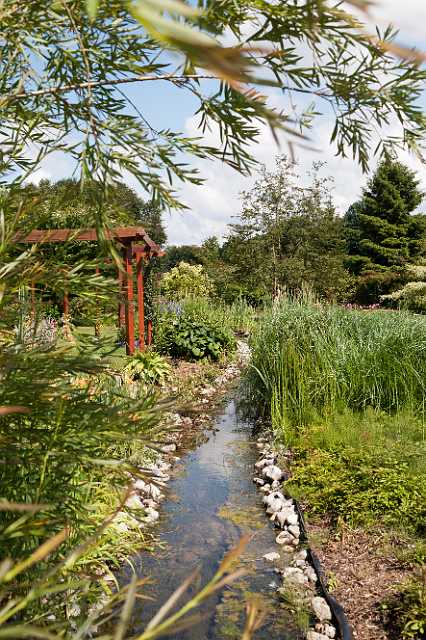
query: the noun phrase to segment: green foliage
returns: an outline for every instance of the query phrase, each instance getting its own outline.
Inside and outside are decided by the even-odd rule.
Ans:
[[[245,173],[256,163],[249,148],[265,122],[291,136],[306,119],[305,113],[290,130],[286,108],[283,116],[268,109],[257,91],[246,90],[257,83],[258,69],[288,92],[290,109],[292,88],[323,96],[336,107],[336,126],[332,136],[341,155],[348,145],[366,169],[374,128],[396,117],[402,124],[401,137],[412,147],[425,130],[424,118],[416,103],[425,75],[416,62],[393,60],[383,43],[374,44],[352,17],[322,1],[288,4],[257,2],[202,2],[203,13],[194,12],[186,3],[166,2],[83,0],[17,3],[9,0],[2,3],[0,50],[3,66],[0,81],[2,136],[0,209],[2,220],[0,239],[2,348],[0,363],[2,412],[0,426],[3,459],[2,484],[5,498],[26,502],[48,501],[32,520],[25,515],[14,524],[6,512],[3,545],[23,558],[23,549],[33,550],[39,538],[67,523],[77,540],[85,526],[92,533],[96,527],[90,519],[94,487],[108,475],[108,482],[118,488],[133,468],[124,454],[131,441],[149,440],[157,420],[153,397],[132,398],[108,376],[99,381],[99,357],[90,358],[86,350],[79,358],[65,351],[47,352],[21,349],[11,334],[16,293],[33,281],[59,295],[65,291],[103,301],[110,299],[114,284],[93,275],[95,263],[83,254],[70,270],[32,247],[17,253],[11,242],[16,231],[26,230],[36,203],[30,193],[21,191],[23,182],[33,180],[44,159],[69,157],[82,184],[96,176],[103,188],[90,212],[102,235],[108,222],[108,190],[128,173],[135,177],[152,200],[171,207],[181,207],[174,191],[175,179],[200,184],[198,171],[182,161],[182,156],[220,160]],[[129,97],[127,83],[153,83],[166,82],[174,99],[185,92],[195,100],[202,130],[220,128],[219,143],[208,145],[198,135],[191,139],[164,126],[154,127]],[[68,587],[57,573],[47,571],[48,584],[30,586],[28,591],[7,581],[2,592],[4,637],[41,636],[45,633],[22,627],[25,605],[45,593],[62,592]],[[123,637],[135,592],[134,580],[126,591],[125,607],[115,637]],[[139,637],[148,640],[173,627],[183,614],[179,613]],[[224,48],[215,39],[232,32],[237,46]],[[188,612],[209,592],[205,590],[182,610]],[[217,585],[230,564],[223,563],[215,579]],[[76,634],[84,636],[91,620],[84,620]],[[398,141],[383,134],[382,149]],[[53,209],[46,212],[45,226],[53,226]],[[101,247],[114,257],[116,249],[105,241]],[[308,66],[298,52],[312,52]],[[266,39],[271,44],[265,52],[256,45]],[[292,43],[283,56],[283,41]],[[9,566],[3,565],[2,582]],[[64,634],[53,630],[49,637]]]
[[[227,304],[222,300],[203,298],[189,298],[180,302],[184,313],[195,319],[217,327],[226,329],[229,333],[249,333],[254,329],[258,315],[254,308],[242,299],[238,299],[231,304]]]
[[[358,299],[364,303],[377,302],[380,296],[387,293],[404,279],[404,266],[417,257],[421,249],[423,231],[420,225],[410,219],[410,215],[423,199],[423,193],[418,189],[419,181],[412,170],[399,162],[386,159],[379,166],[364,191],[362,200],[351,207],[346,215],[345,224],[349,254],[347,265],[352,273],[359,276]]]
[[[169,300],[181,300],[185,298],[193,296],[206,297],[213,293],[213,287],[209,278],[201,265],[191,265],[181,261],[177,266],[174,267],[162,277],[161,284],[161,291]]]
[[[314,165],[309,187],[300,187],[301,178],[297,175],[295,165],[284,156],[277,158],[275,171],[268,171],[264,167],[252,190],[243,194],[243,209],[238,223],[231,225],[231,233],[223,249],[225,262],[231,266],[231,282],[244,287],[255,299],[261,289],[264,298],[277,295],[281,291],[298,292],[308,285],[319,298],[330,300],[340,299],[348,295],[351,283],[350,274],[344,269],[345,249],[341,219],[336,214],[332,200],[332,179],[324,179],[320,174],[321,164]]]
[[[167,380],[171,373],[171,365],[162,357],[153,351],[148,350],[144,351],[139,351],[134,354],[129,362],[124,369],[124,373],[129,376],[132,380],[138,380],[143,383],[148,385],[153,384],[161,384]]]
[[[387,603],[385,603],[385,607],[389,614],[393,624],[397,626],[403,640],[412,640],[424,638],[426,633],[426,568],[424,567],[418,571],[416,576],[405,584],[398,595]]]
[[[198,319],[188,314],[183,314],[163,320],[158,339],[157,345],[159,350],[172,356],[196,360],[207,358],[217,360],[224,352],[233,350],[235,341],[231,333],[225,329]]]
[[[424,525],[426,517],[426,484],[424,470],[413,468],[410,457],[416,454],[413,447],[402,448],[390,443],[388,448],[365,442],[363,448],[355,448],[345,445],[333,448],[315,448],[307,433],[305,442],[298,440],[299,444],[294,449],[294,462],[292,478],[288,485],[289,491],[306,501],[312,514],[330,514],[336,524],[340,520],[354,526],[370,526],[379,522],[393,527],[400,528],[419,534],[424,533]],[[368,438],[368,422],[361,420]],[[423,445],[423,456],[426,452]]]
[[[426,314],[426,265],[409,265],[406,269],[406,274],[408,281],[403,287],[389,294],[381,296],[380,300],[382,304],[389,307],[406,309],[418,313]]]
[[[34,516],[24,517],[10,531],[6,529],[0,543],[3,554],[18,554],[33,550],[39,540],[67,525],[72,526],[72,543],[79,542],[83,535],[91,535],[96,525],[96,514],[89,515],[96,488],[108,469],[110,498],[128,483],[127,471],[134,468],[123,448],[129,451],[136,442],[151,442],[159,420],[154,393],[144,390],[130,394],[102,364],[85,349],[85,356],[66,355],[66,350],[41,352],[36,350],[14,353],[12,348],[3,351],[0,364],[4,367],[6,357],[8,373],[3,375],[0,402],[2,406],[12,406],[11,414],[0,417],[0,435],[4,462],[0,471],[4,497],[13,502],[38,503],[46,506]],[[5,512],[0,515],[0,522],[6,527],[11,522],[9,513]],[[31,371],[31,385],[26,384]]]
[[[286,430],[309,423],[319,415],[323,416],[346,407],[356,412],[369,407],[392,412],[400,411],[406,407],[422,417],[425,411],[426,347],[426,324],[423,317],[416,317],[406,312],[376,311],[357,311],[336,307],[283,299],[263,315],[253,339],[252,365],[247,375],[248,393],[254,404],[268,414],[272,409],[277,428]]]

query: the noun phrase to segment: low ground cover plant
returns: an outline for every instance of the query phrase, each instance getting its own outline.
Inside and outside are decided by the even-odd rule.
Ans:
[[[223,354],[232,352],[236,344],[234,335],[236,322],[235,317],[236,313],[225,305],[207,298],[200,298],[196,299],[191,297],[177,303],[173,302],[164,302],[160,305],[155,342],[155,346],[161,353],[190,360],[198,360],[207,359],[218,360]],[[249,312],[245,316],[248,323],[250,317]],[[244,323],[244,313],[240,319]]]

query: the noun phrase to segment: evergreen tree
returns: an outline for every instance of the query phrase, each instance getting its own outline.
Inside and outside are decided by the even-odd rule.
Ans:
[[[358,297],[360,302],[377,302],[380,295],[387,293],[396,285],[403,281],[405,265],[413,261],[421,250],[422,229],[416,218],[410,215],[422,201],[423,193],[418,189],[419,181],[412,170],[400,162],[387,158],[379,164],[375,174],[369,181],[361,200],[350,207],[345,217],[345,230],[348,254],[347,265],[350,272],[359,277]]]

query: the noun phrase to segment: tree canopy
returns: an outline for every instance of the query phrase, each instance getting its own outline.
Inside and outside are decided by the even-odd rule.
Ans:
[[[317,296],[328,299],[336,299],[343,293],[350,278],[344,267],[344,239],[341,219],[337,216],[332,200],[332,180],[323,177],[320,173],[322,167],[319,163],[313,167],[308,186],[302,186],[295,165],[286,156],[279,156],[274,171],[261,170],[259,178],[251,190],[243,194],[243,204],[239,222],[231,226],[231,232],[223,252],[233,266],[235,280],[253,291],[263,290],[265,295],[275,295],[282,289],[295,293],[308,285]]]
[[[373,301],[377,301],[379,296],[387,293],[396,282],[401,280],[404,268],[410,262],[415,261],[422,249],[424,229],[422,219],[411,215],[423,199],[424,195],[419,188],[419,181],[414,172],[400,162],[389,158],[380,163],[364,190],[362,199],[350,208],[345,217],[345,225],[349,254],[347,265],[350,271],[361,278],[362,288],[365,288],[365,295]]]

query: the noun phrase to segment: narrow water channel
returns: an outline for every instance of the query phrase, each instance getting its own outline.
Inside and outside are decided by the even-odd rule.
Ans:
[[[174,477],[169,484],[167,501],[163,505],[159,529],[162,548],[153,555],[142,555],[136,559],[138,573],[153,580],[144,593],[153,601],[141,601],[135,609],[132,624],[134,632],[141,630],[172,593],[196,567],[199,571],[199,582],[191,587],[188,596],[192,595],[212,577],[225,553],[246,533],[252,537],[238,563],[248,574],[231,585],[205,604],[201,611],[201,619],[188,629],[166,636],[175,640],[239,640],[244,625],[246,601],[254,596],[267,612],[264,626],[256,634],[255,638],[273,640],[295,639],[300,637],[294,625],[291,612],[280,602],[276,592],[279,581],[272,564],[261,558],[266,552],[277,551],[274,529],[266,517],[261,502],[261,497],[252,481],[256,453],[251,426],[238,415],[235,401],[230,401],[215,421],[214,428],[197,448],[184,454]]]

